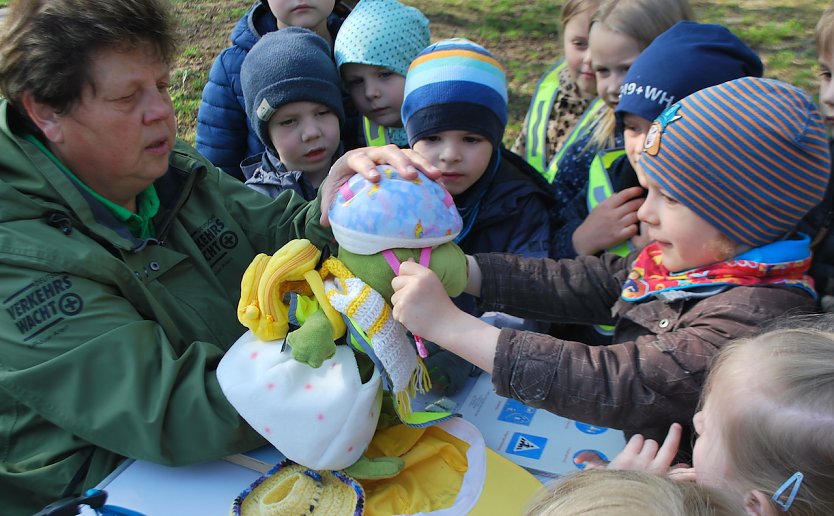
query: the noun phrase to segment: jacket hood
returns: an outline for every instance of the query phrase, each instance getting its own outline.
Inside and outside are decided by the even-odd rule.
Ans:
[[[278,29],[276,20],[273,14],[262,3],[257,2],[238,22],[233,29],[230,37],[232,44],[247,50],[251,49],[263,35]]]
[[[64,192],[69,198],[76,189],[69,178],[62,172],[41,152],[32,144],[13,132],[18,124],[18,116],[7,99],[0,99],[0,222],[43,216],[45,212],[52,210],[68,210],[68,201],[60,192]],[[41,170],[46,168],[53,169],[61,174],[32,174],[30,170]]]

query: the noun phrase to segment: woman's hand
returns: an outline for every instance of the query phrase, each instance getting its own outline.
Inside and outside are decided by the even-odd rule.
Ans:
[[[329,227],[329,220],[328,216],[329,208],[339,188],[353,176],[358,173],[370,181],[375,182],[379,180],[379,173],[375,170],[377,165],[388,164],[398,170],[405,178],[410,179],[416,178],[418,169],[428,177],[435,180],[440,177],[440,171],[427,160],[415,152],[409,149],[400,149],[396,145],[391,144],[381,147],[368,147],[356,149],[349,151],[339,158],[332,166],[326,179],[322,184],[321,224]]]

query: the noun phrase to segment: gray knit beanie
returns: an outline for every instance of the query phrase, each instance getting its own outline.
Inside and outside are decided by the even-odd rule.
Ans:
[[[370,65],[386,68],[405,77],[409,66],[414,57],[430,44],[429,20],[418,9],[404,5],[396,0],[360,0],[340,28],[334,44],[334,55],[338,69],[349,63]]]
[[[330,54],[330,47],[325,40],[310,30],[299,27],[288,27],[266,34],[256,43],[245,58],[241,68],[241,82],[248,119],[252,127],[265,147],[274,153],[275,149],[270,140],[268,129],[269,119],[278,108],[288,103],[306,101],[321,103],[331,109],[338,116],[340,124],[344,124],[345,117],[339,76]]]

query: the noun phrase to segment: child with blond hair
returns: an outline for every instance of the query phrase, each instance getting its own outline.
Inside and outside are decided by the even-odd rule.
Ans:
[[[576,124],[596,94],[596,80],[592,69],[585,59],[588,49],[588,35],[592,17],[598,6],[598,0],[568,0],[561,10],[561,25],[564,56],[539,79],[523,122],[511,151],[522,157],[546,179],[550,175],[552,158],[561,147],[564,140]]]
[[[799,229],[812,237],[814,256],[811,273],[815,280],[818,292],[823,296],[821,303],[824,310],[834,313],[834,233],[830,229],[834,224],[834,185],[829,185],[825,198],[802,222]],[[815,36],[819,70],[819,100],[823,118],[829,132],[829,148],[834,147],[834,142],[831,138],[831,132],[834,128],[834,82],[831,75],[834,70],[834,2],[822,14],[815,28]]]
[[[819,92],[820,106],[828,131],[834,130],[834,81],[832,81],[832,71],[834,71],[834,2],[822,14],[815,28],[815,40],[821,79]]]
[[[645,472],[607,469],[591,469],[577,472],[555,481],[540,492],[526,509],[525,516],[740,516],[744,514],[740,503],[722,490],[699,484],[677,482],[671,479]]]
[[[747,514],[770,516],[780,515],[834,515],[834,434],[831,430],[834,411],[834,321],[830,316],[812,318],[799,318],[784,327],[733,342],[721,351],[712,365],[704,387],[701,407],[692,420],[699,436],[695,442],[691,468],[676,466],[670,469],[680,442],[681,425],[673,425],[662,445],[635,435],[623,451],[606,466],[610,469],[638,470],[667,475],[680,481],[694,481],[724,490],[734,495],[745,507]],[[589,461],[591,467],[599,466],[599,462]]]
[[[812,329],[787,329],[734,343],[723,352],[713,366],[704,390],[704,403],[693,419],[698,436],[693,453],[693,467],[696,479],[702,483],[724,487],[743,494],[746,507],[755,514],[834,514],[834,434],[830,431],[834,416],[834,334]]]
[[[587,183],[588,171],[592,159],[597,152],[606,148],[622,145],[622,136],[617,133],[614,113],[626,72],[639,55],[655,38],[681,20],[695,19],[688,0],[604,0],[593,17],[589,34],[589,51],[585,58],[595,73],[598,98],[589,107],[554,158],[557,167],[551,181],[559,210],[567,205]]]
[[[751,335],[765,322],[790,310],[814,310],[815,301],[813,282],[807,274],[811,259],[808,237],[792,235],[795,224],[822,198],[829,178],[829,153],[822,118],[810,97],[799,89],[775,80],[748,77],[703,89],[672,105],[657,118],[648,134],[641,164],[641,184],[649,193],[637,214],[653,241],[638,254],[623,257],[608,253],[571,260],[529,259],[503,254],[479,254],[470,258],[467,292],[480,297],[479,308],[561,323],[615,325],[611,345],[599,346],[505,328],[499,330],[454,308],[436,276],[418,264],[404,263],[394,281],[394,317],[412,331],[463,357],[490,373],[496,393],[587,423],[661,437],[672,423],[692,420],[709,361],[730,340]]]

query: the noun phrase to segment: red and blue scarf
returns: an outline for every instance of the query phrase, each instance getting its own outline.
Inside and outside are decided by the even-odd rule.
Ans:
[[[671,272],[661,263],[662,252],[656,243],[649,244],[637,257],[622,290],[621,298],[627,301],[635,302],[660,293],[675,290],[684,290],[707,286],[764,285],[775,285],[796,286],[804,289],[816,297],[813,280],[807,273],[811,263],[810,251],[800,252],[802,244],[807,249],[807,239],[794,241],[782,241],[744,253],[732,259],[680,272]],[[783,242],[801,253],[787,252],[795,258],[778,262],[764,261],[763,258],[773,258],[783,254],[779,246]]]

